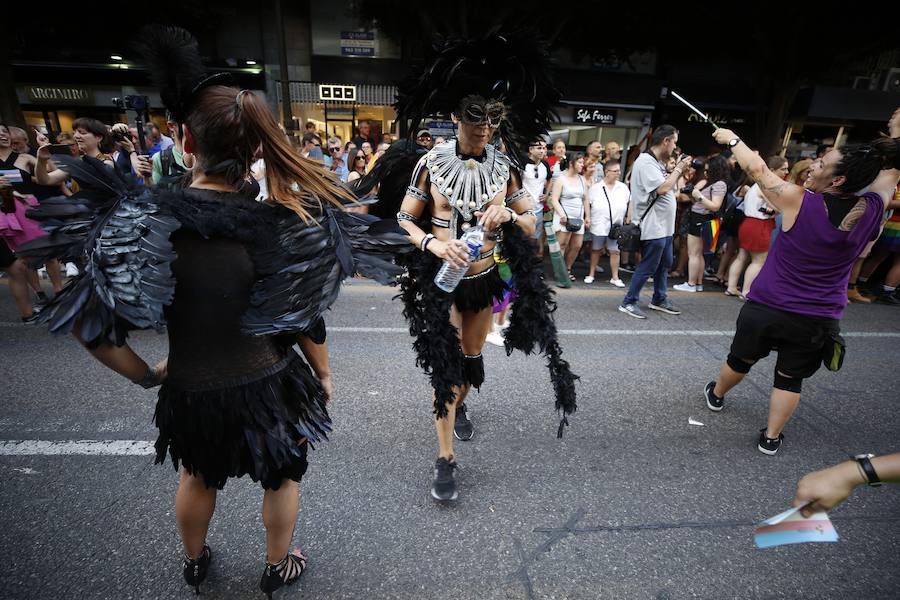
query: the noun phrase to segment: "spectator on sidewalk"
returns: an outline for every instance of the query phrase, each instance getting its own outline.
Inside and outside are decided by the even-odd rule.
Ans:
[[[611,141],[606,144],[603,154],[603,161],[604,165],[610,161],[615,161],[620,162],[622,153],[619,143],[615,141]]]
[[[826,154],[811,186],[822,191],[814,192],[782,180],[732,131],[720,127],[713,134],[717,142],[731,147],[745,171],[758,183],[767,201],[783,213],[782,228],[738,318],[735,336],[726,362],[721,366],[718,379],[707,384],[704,393],[708,409],[722,411],[725,395],[740,383],[756,362],[776,350],[778,354],[767,424],[760,432],[757,445],[760,452],[774,456],[784,441],[783,429],[799,404],[803,380],[813,375],[825,361],[834,368],[839,368],[832,357],[844,355],[839,335],[839,322],[846,304],[846,287],[853,262],[877,231],[888,203],[893,199],[900,176],[900,109],[896,109],[889,123],[891,138],[883,137],[869,143],[842,147]]]
[[[417,134],[416,140],[418,144],[429,150],[433,147],[433,143],[432,136],[429,130],[425,129],[421,129]]]
[[[356,146],[358,148],[362,148],[363,143],[370,143],[370,154],[372,142],[371,135],[371,124],[365,120],[359,122],[358,127],[358,133],[351,140]]]
[[[593,171],[593,178],[587,182],[592,185],[597,183],[603,179],[604,173],[602,166],[602,145],[600,141],[592,141],[587,146],[585,152],[585,161],[591,160],[598,166]]]
[[[11,146],[14,151],[21,155],[29,155],[34,156],[35,152],[30,145],[27,132],[21,128],[13,126],[8,127]]]
[[[558,162],[566,158],[566,143],[560,138],[554,141],[552,145],[552,154],[547,159],[547,161],[550,166],[553,173],[559,173],[565,169],[560,169]]]
[[[360,178],[366,174],[366,169],[367,161],[365,156],[361,150],[357,148],[354,148],[350,150],[348,161],[348,173],[347,182],[352,182]]]
[[[666,164],[676,147],[678,139],[678,130],[670,125],[661,125],[653,131],[650,140],[650,148],[639,156],[632,167],[631,182],[632,221],[641,228],[641,260],[631,280],[628,291],[619,307],[620,311],[633,317],[643,319],[647,317],[638,305],[641,290],[649,278],[653,276],[654,292],[648,308],[677,316],[680,312],[667,297],[667,276],[673,261],[672,248],[676,212],[675,185],[691,161],[691,156],[683,155],[669,174],[666,169]]]
[[[621,173],[621,166],[618,160],[608,160],[603,171],[603,176],[599,183],[592,185],[589,192],[590,210],[590,231],[592,235],[592,247],[589,270],[584,282],[588,284],[594,283],[594,277],[601,251],[605,249],[610,256],[610,284],[619,288],[626,287],[619,277],[619,261],[620,253],[616,239],[610,235],[611,230],[629,222],[630,217],[627,213],[629,207],[630,192],[627,186],[619,180]]]
[[[169,118],[167,124],[174,137],[173,145],[165,149],[153,156],[151,180],[152,184],[175,189],[181,185],[183,176],[189,170],[185,164],[184,154],[179,125]],[[265,182],[263,170],[263,178],[259,187],[263,188]]]
[[[774,219],[776,212],[764,198],[758,184],[754,183],[745,194],[742,207],[744,218],[739,226],[738,239],[740,249],[738,257],[730,265],[728,275],[728,284],[724,294],[730,296],[737,296],[745,299],[756,277],[762,268],[767,256],[775,223]],[[778,178],[785,179],[789,172],[787,158],[776,155],[767,158],[767,166]],[[738,283],[743,273],[743,289],[738,291]]]
[[[694,186],[690,193],[693,203],[687,216],[689,220],[687,240],[688,258],[688,272],[687,281],[673,288],[678,291],[693,293],[703,291],[703,278],[705,266],[705,254],[716,252],[721,219],[717,216],[727,193],[727,181],[730,176],[728,161],[720,154],[709,160],[703,181]]]
[[[521,175],[523,187],[527,190],[532,198],[536,221],[534,237],[538,246],[538,257],[543,258],[544,250],[543,237],[544,233],[543,218],[547,196],[550,186],[550,168],[546,161],[546,143],[542,140],[536,140],[529,145],[528,152],[529,161],[524,167]]]
[[[325,159],[321,150],[321,139],[318,134],[306,132],[302,138],[302,142],[301,153],[303,157],[322,163]]]
[[[575,281],[572,269],[576,258],[581,249],[586,225],[590,226],[589,206],[587,196],[588,184],[583,176],[585,160],[582,153],[571,153],[560,165],[564,169],[561,176],[552,180],[550,203],[554,212],[553,228],[563,254],[570,281]],[[580,220],[580,226],[572,231],[575,222]],[[569,219],[574,220],[572,225],[568,224]]]

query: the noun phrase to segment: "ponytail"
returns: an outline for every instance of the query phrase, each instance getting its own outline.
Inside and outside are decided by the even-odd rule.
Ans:
[[[839,188],[844,192],[850,194],[855,193],[871,184],[883,169],[900,169],[900,140],[893,138],[882,136],[870,143],[850,145],[840,149],[841,157],[840,161],[835,165],[834,176],[845,176],[845,181]]]
[[[258,150],[262,149],[269,195],[268,203],[281,205],[290,209],[307,223],[328,204],[340,207],[355,200],[354,194],[331,173],[323,169],[320,165],[301,156],[286,139],[265,103],[252,92],[214,84],[200,92],[186,121],[194,135],[197,148],[195,155],[203,172],[223,175],[233,186],[243,181]]]
[[[355,200],[355,196],[340,181],[335,174],[322,168],[318,163],[302,157],[290,144],[272,116],[266,104],[251,91],[241,90],[237,99],[241,113],[240,119],[247,133],[261,145],[270,202],[290,208],[305,221],[311,220],[310,209],[322,210],[324,202],[340,207]]]

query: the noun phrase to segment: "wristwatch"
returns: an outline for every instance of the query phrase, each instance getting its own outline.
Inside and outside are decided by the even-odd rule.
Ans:
[[[861,469],[867,481],[867,484],[872,487],[878,487],[882,485],[882,482],[879,478],[870,459],[876,456],[873,454],[860,454],[853,457]]]
[[[741,138],[732,138],[728,143],[728,147],[731,148],[735,147],[737,144],[741,142]]]

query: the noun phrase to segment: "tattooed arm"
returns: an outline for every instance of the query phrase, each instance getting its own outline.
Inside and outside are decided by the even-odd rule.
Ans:
[[[781,179],[769,170],[764,160],[744,143],[739,141],[732,149],[733,154],[742,168],[759,187],[767,201],[787,216],[798,212],[804,193],[804,188]],[[713,136],[719,144],[728,144],[731,140],[739,137],[733,132],[723,128],[715,130]]]

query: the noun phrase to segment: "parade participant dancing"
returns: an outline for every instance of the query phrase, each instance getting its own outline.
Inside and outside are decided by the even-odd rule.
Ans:
[[[557,93],[547,74],[545,50],[530,36],[492,36],[479,40],[450,40],[437,47],[437,59],[418,76],[401,85],[396,106],[400,123],[407,120],[413,133],[427,116],[450,115],[458,130],[458,136],[431,149],[421,157],[399,148],[383,156],[371,177],[382,182],[378,205],[399,207],[397,219],[419,251],[405,259],[409,275],[401,282],[402,294],[419,365],[430,375],[433,390],[439,451],[431,494],[438,501],[456,500],[458,495],[454,471],[457,465],[452,439],[471,440],[475,432],[464,403],[472,387],[479,389],[485,378],[481,351],[492,324],[492,302],[502,302],[506,285],[499,274],[494,254],[500,252],[509,265],[517,293],[505,338],[507,354],[516,348],[530,354],[536,347],[546,355],[556,395],[556,409],[568,414],[575,410],[574,376],[561,356],[552,315],[555,308],[551,292],[542,280],[532,238],[536,223],[533,200],[520,182],[519,161],[529,143],[546,133]],[[455,291],[446,294],[432,282],[443,261],[469,269]],[[489,234],[477,258],[469,264],[463,234],[478,223]],[[392,196],[403,164],[412,164],[417,159],[407,188]],[[491,143],[497,133],[508,151],[505,155]],[[564,415],[559,434],[567,422]]]
[[[847,283],[853,263],[867,243],[876,237],[883,213],[894,196],[900,174],[900,108],[889,121],[890,135],[866,144],[850,145],[831,151],[822,158],[822,168],[810,177],[812,191],[782,180],[734,132],[719,127],[713,135],[718,143],[730,146],[740,165],[759,186],[767,201],[783,213],[782,227],[740,313],[731,349],[717,381],[708,383],[703,393],[709,410],[722,411],[725,395],[744,378],[754,364],[774,350],[778,351],[767,426],[760,431],[757,448],[767,455],[775,455],[784,441],[783,428],[799,404],[803,379],[812,376],[823,362],[832,370],[838,369],[843,358],[843,342],[839,336],[839,322],[846,304]]]
[[[94,158],[58,160],[82,188],[72,198],[47,201],[34,214],[45,220],[50,234],[22,252],[29,257],[87,255],[86,269],[36,318],[56,333],[73,333],[101,363],[145,388],[162,384],[155,413],[157,464],[170,457],[181,476],[174,508],[184,548],[183,576],[197,590],[206,577],[212,556],[206,537],[218,494],[229,478],[247,475],[264,487],[262,516],[266,531],[266,561],[259,587],[267,595],[298,580],[308,561],[300,550],[289,552],[299,507],[298,485],[307,468],[308,446],[326,438],[332,424],[325,406],[333,393],[322,314],[335,300],[342,280],[356,272],[387,283],[402,271],[390,262],[391,252],[410,248],[404,232],[393,222],[345,212],[342,205],[354,198],[333,176],[297,155],[278,128],[263,98],[228,85],[228,75],[206,76],[193,38],[184,29],[156,27],[144,33],[140,46],[166,105],[181,130],[184,149],[196,157],[190,188],[146,190],[126,181]],[[128,329],[168,328],[169,358],[152,368],[124,342]],[[259,148],[266,164],[269,201],[258,204],[243,184]],[[300,346],[305,361],[291,347]]]

